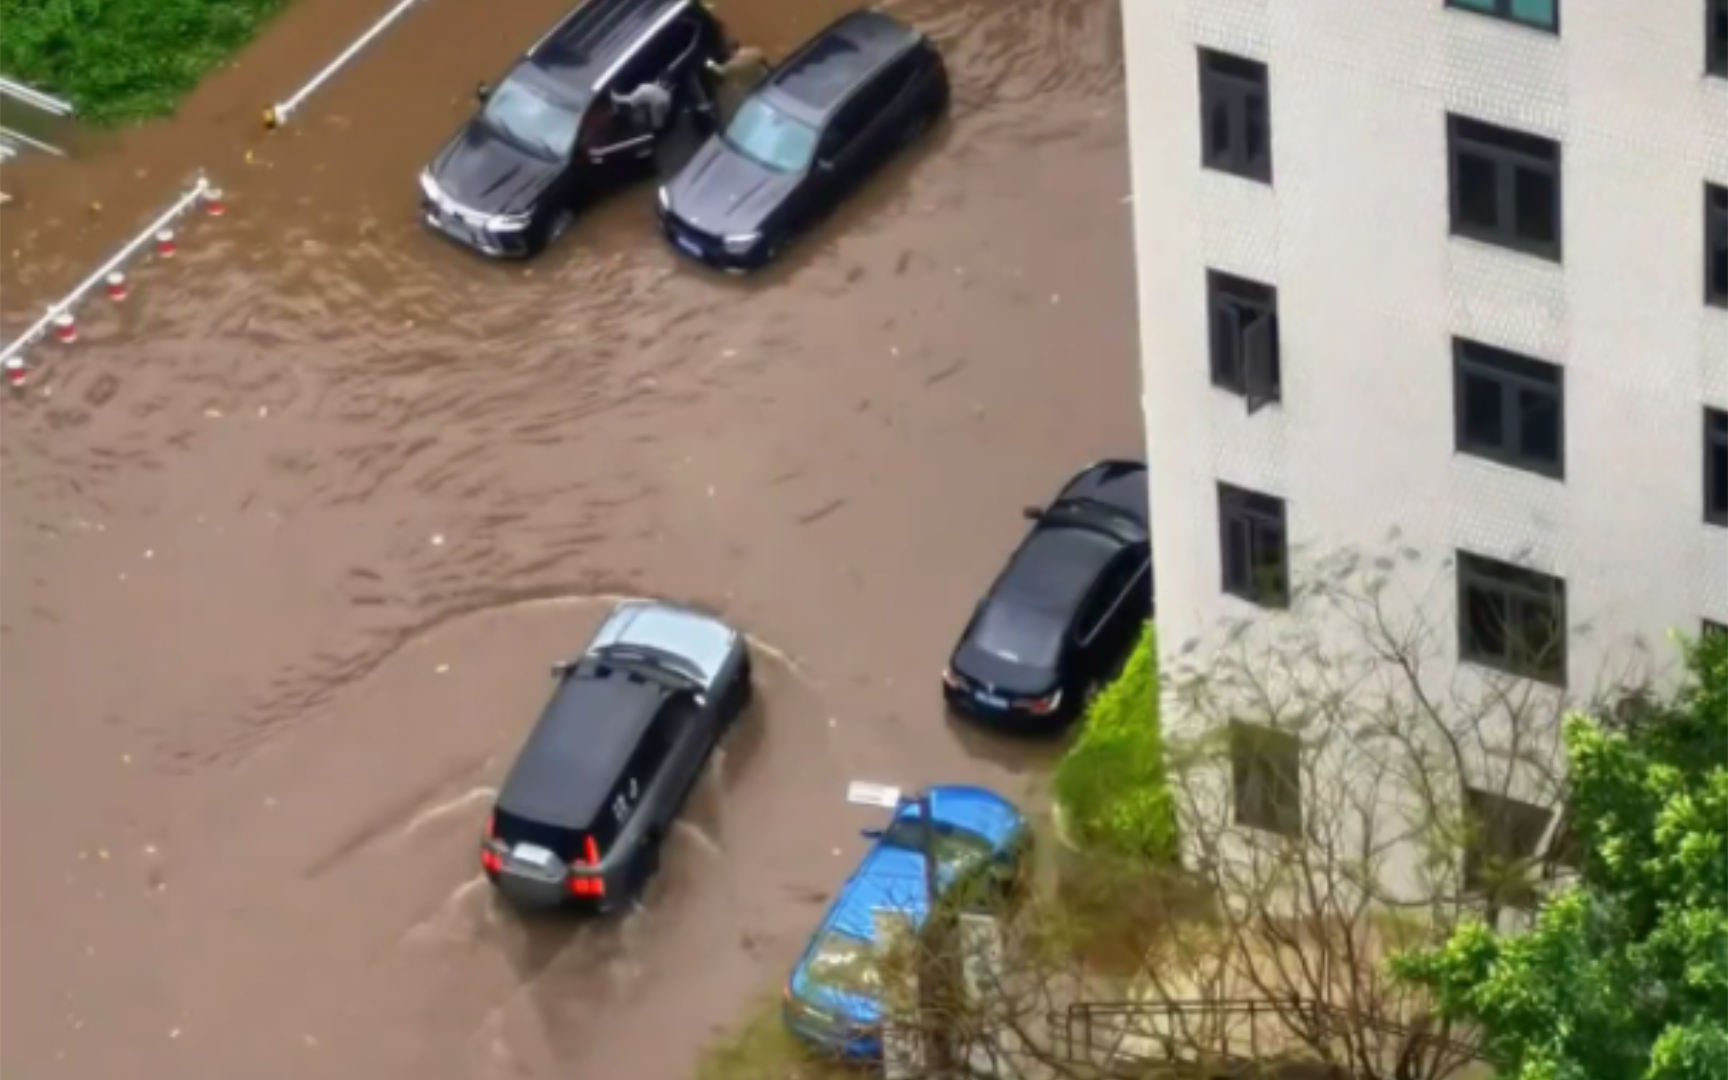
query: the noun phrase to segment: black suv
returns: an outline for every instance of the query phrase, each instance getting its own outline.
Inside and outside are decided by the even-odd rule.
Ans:
[[[661,843],[718,741],[752,699],[751,665],[745,636],[707,615],[664,602],[634,601],[618,605],[578,660],[555,667],[556,689],[501,788],[482,843],[481,862],[487,876],[509,900],[528,910],[573,905],[606,912],[636,895],[658,867]]]
[[[851,187],[924,132],[944,112],[950,93],[944,60],[926,35],[873,8],[844,15],[793,54],[741,104],[722,134],[714,135],[658,194],[662,226],[669,240],[686,254],[718,268],[739,272],[770,263],[792,235],[838,203]]]
[[[674,113],[688,109],[711,116],[714,85],[706,61],[724,59],[732,49],[717,19],[698,0],[588,0],[565,17],[522,56],[495,88],[480,88],[483,106],[435,156],[420,177],[424,218],[432,227],[483,254],[500,258],[531,258],[562,232],[585,200],[649,169],[659,135],[647,128],[641,113],[614,101],[646,83],[658,83],[672,93]]]

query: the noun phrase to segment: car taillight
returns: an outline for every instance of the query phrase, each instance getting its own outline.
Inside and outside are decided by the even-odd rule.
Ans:
[[[1027,711],[1035,715],[1047,715],[1055,711],[1061,705],[1062,693],[1060,689],[1047,696],[1027,702],[1024,707]]]
[[[600,862],[597,844],[592,835],[585,837],[584,844],[584,862],[590,866],[598,866]]]
[[[605,885],[603,880],[598,878],[578,877],[572,877],[569,883],[569,892],[577,897],[592,898],[603,898],[605,894]]]
[[[481,860],[483,868],[492,873],[499,873],[502,869],[502,856],[495,850],[489,846],[482,849]]]

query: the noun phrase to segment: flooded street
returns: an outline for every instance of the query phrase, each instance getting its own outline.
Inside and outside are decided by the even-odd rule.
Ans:
[[[469,109],[470,95],[554,21],[570,0],[428,0],[278,133],[257,120],[387,7],[379,1],[298,0],[268,36],[205,86],[176,121],[89,146],[80,160],[9,165],[0,275],[8,339],[151,215],[198,166],[229,193],[226,217],[188,220],[174,261],[140,262],[126,303],[86,302],[77,345],[38,344],[29,357],[48,366],[0,409],[0,803],[4,1034],[0,1070],[6,1077],[349,1078],[686,1077],[702,1045],[781,979],[827,899],[856,862],[870,814],[843,803],[845,780],[986,782],[1017,796],[1043,753],[960,730],[943,716],[937,676],[955,635],[1024,526],[1019,514],[1090,459],[1141,452],[1117,0],[909,0],[891,7],[938,40],[955,80],[951,119],[764,277],[735,282],[681,262],[655,233],[650,186],[621,192],[529,267],[487,265],[418,225],[414,175]],[[549,664],[579,649],[613,597],[666,596],[722,612],[757,642],[758,703],[703,781],[641,910],[611,924],[525,923],[492,904],[476,851],[491,791],[550,690]],[[716,8],[735,36],[778,58],[848,4],[724,0]]]

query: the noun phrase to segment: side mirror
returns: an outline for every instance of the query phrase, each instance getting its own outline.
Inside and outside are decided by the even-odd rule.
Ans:
[[[493,88],[484,81],[476,85],[475,94],[476,100],[481,103],[485,103],[492,94]]]
[[[1022,512],[1025,519],[1031,521],[1040,521],[1044,515],[1044,509],[1036,506],[1026,506]]]
[[[861,829],[861,836],[865,839],[873,841],[880,840],[884,834],[884,830],[873,828]]]

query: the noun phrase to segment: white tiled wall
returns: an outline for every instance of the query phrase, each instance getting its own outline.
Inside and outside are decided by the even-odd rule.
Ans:
[[[1703,0],[1565,0],[1560,37],[1444,7],[1441,0],[1123,0],[1146,415],[1162,644],[1171,650],[1255,609],[1221,594],[1215,488],[1219,479],[1286,498],[1293,543],[1313,549],[1378,544],[1392,525],[1433,564],[1460,546],[1564,576],[1572,618],[1595,627],[1571,646],[1571,682],[1584,686],[1613,651],[1639,639],[1658,651],[1670,627],[1696,632],[1701,617],[1728,623],[1728,531],[1702,522],[1701,406],[1728,407],[1728,313],[1703,301],[1703,182],[1728,183],[1728,84],[1703,76]],[[1449,236],[1445,123],[1450,110],[1562,142],[1564,266]],[[1499,344],[1566,367],[1566,479],[1562,484],[1453,453],[1450,337],[1456,334]],[[1240,399],[1209,385],[1203,273],[1208,266],[1267,281],[1279,287],[1284,401],[1249,418]],[[1265,61],[1269,65],[1274,188],[1200,168],[1197,44]]]

